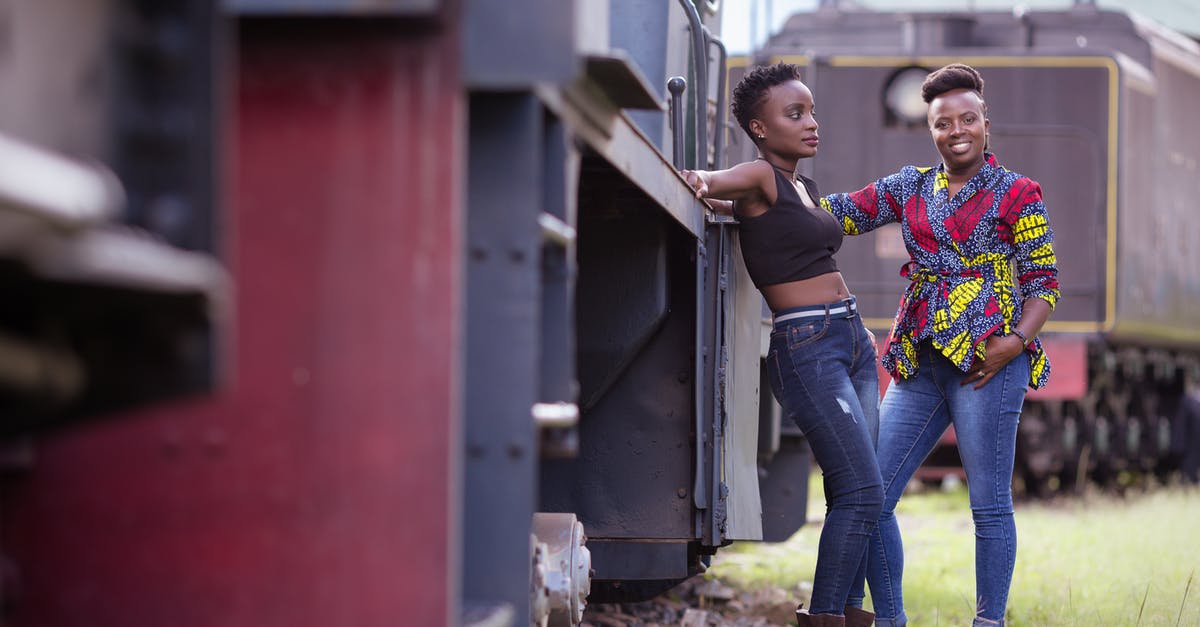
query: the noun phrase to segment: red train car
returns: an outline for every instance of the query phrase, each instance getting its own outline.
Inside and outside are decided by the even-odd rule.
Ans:
[[[741,268],[733,228],[693,197],[676,168],[718,165],[723,149],[710,112],[724,107],[718,2],[340,0],[48,0],[0,13],[7,48],[0,47],[0,133],[16,147],[0,143],[0,278],[11,298],[0,315],[0,403],[6,409],[0,523],[3,623],[14,625],[409,625],[578,623],[586,598],[643,598],[704,570],[707,556],[734,540],[786,537],[805,521],[807,454],[759,409],[760,301]],[[6,177],[43,163],[51,176]],[[668,93],[667,78],[678,74],[689,87]]]
[[[246,17],[234,20],[211,3],[30,3],[7,15],[17,36],[91,40],[61,65],[74,72],[126,72],[93,77],[114,101],[96,125],[98,157],[106,158],[127,183],[126,221],[157,232],[166,243],[198,248],[189,255],[221,260],[232,282],[201,293],[192,313],[209,321],[206,355],[177,367],[198,369],[209,379],[166,404],[140,405],[138,400],[93,409],[85,395],[77,402],[87,419],[65,420],[6,443],[26,445],[29,456],[6,473],[3,499],[5,625],[311,625],[454,624],[458,612],[454,536],[459,524],[460,475],[452,465],[461,435],[460,390],[463,273],[458,254],[462,246],[465,99],[462,90],[456,3],[379,3],[377,20],[278,20]],[[84,328],[64,322],[75,340],[121,332],[137,337],[139,329]],[[27,124],[11,130],[61,150],[75,148]],[[133,309],[149,325],[165,317],[162,307],[151,301]],[[102,308],[113,298],[95,288],[77,307]],[[24,69],[50,74],[60,65],[33,60]],[[85,364],[89,379],[113,363],[99,359]],[[174,334],[160,338],[166,348],[195,338]],[[145,291],[136,298],[154,298],[159,290],[123,285],[110,288]],[[110,335],[117,349],[138,353],[139,346]],[[152,387],[155,380],[130,373],[130,385]],[[96,13],[94,24],[80,23],[77,11]],[[99,65],[115,55],[128,55],[126,64]],[[131,121],[134,100],[147,110]],[[173,231],[169,219],[192,221]]]

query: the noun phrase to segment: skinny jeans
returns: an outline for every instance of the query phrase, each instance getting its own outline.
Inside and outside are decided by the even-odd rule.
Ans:
[[[965,471],[976,538],[975,548],[977,609],[974,626],[1002,626],[1016,557],[1016,535],[1011,488],[1018,421],[1030,375],[1028,354],[1019,355],[997,372],[989,382],[976,391],[974,384],[960,385],[967,375],[925,340],[918,347],[917,372],[890,385],[881,404],[881,418],[878,451],[885,496],[878,528],[870,542],[867,576],[878,626],[887,627],[907,624],[902,598],[903,546],[894,510],[910,479],[950,425],[954,425],[958,451]]]
[[[823,475],[823,485],[827,506],[819,544],[809,613],[842,615],[853,587],[857,586],[860,606],[867,545],[875,532],[883,501],[882,479],[875,454],[874,435],[878,429],[879,394],[875,352],[851,298],[837,303],[777,311],[767,361],[771,389],[785,416],[793,420],[807,440]],[[819,314],[786,321],[777,321],[785,314],[807,311]]]

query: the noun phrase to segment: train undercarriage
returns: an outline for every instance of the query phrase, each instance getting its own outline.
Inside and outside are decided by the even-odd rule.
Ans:
[[[1200,355],[1190,352],[1093,342],[1087,349],[1087,392],[1079,397],[1054,399],[1032,398],[1026,401],[1018,433],[1017,475],[1023,479],[1027,492],[1036,495],[1055,489],[1077,489],[1090,479],[1103,487],[1120,481],[1123,473],[1166,480],[1180,465],[1192,444],[1187,414],[1180,409],[1190,381],[1195,381],[1200,370]]]

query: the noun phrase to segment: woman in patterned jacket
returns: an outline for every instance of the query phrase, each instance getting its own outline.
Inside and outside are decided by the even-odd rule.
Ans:
[[[906,167],[854,193],[823,197],[822,206],[840,220],[846,234],[859,234],[899,221],[910,259],[900,272],[909,280],[881,359],[894,380],[882,400],[878,455],[886,495],[878,529],[870,544],[868,576],[878,626],[906,624],[901,589],[903,550],[894,510],[910,478],[949,426],[954,424],[959,452],[966,473],[976,538],[976,625],[1002,625],[1016,556],[1016,536],[1011,492],[1017,425],[1027,385],[1039,387],[1046,382],[1051,367],[1037,337],[1059,298],[1056,261],[1040,187],[1035,181],[1002,167],[987,149],[989,126],[981,76],[971,67],[954,63],[931,73],[922,84],[931,136],[943,162],[937,167]]]

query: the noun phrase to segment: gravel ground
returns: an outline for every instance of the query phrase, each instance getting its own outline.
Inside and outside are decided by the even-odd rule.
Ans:
[[[789,591],[778,588],[767,588],[746,592],[738,592],[715,579],[705,580],[704,576],[698,576],[684,582],[672,590],[649,601],[634,603],[606,604],[589,604],[585,609],[583,627],[655,627],[673,625],[684,627],[718,626],[737,627],[767,627],[795,625],[796,598],[807,597],[807,593],[801,590]]]

